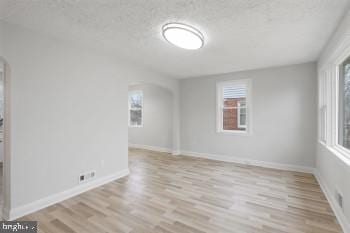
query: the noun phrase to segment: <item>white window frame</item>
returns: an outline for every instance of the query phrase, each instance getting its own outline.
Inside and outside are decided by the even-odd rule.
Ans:
[[[332,55],[330,60],[326,61],[320,69],[318,80],[319,84],[319,111],[318,115],[319,123],[319,135],[318,140],[320,144],[324,146],[335,155],[347,164],[350,164],[350,150],[344,147],[338,143],[338,135],[339,103],[339,91],[340,67],[343,63],[350,55],[350,44],[346,49],[338,50]],[[325,120],[325,124],[322,126],[321,117],[322,111],[324,111]],[[324,129],[324,136],[320,135]],[[322,130],[321,127],[325,127]]]
[[[238,101],[237,106],[237,124],[238,128],[242,128],[246,129],[247,127],[247,120],[246,120],[245,124],[246,123],[245,125],[241,125],[241,116],[240,118],[241,112],[241,103],[242,102]],[[247,117],[247,111],[246,113],[246,119]],[[246,108],[248,107],[243,107]]]
[[[252,112],[251,110],[253,106],[252,105],[251,90],[252,92],[252,83],[251,79],[241,79],[239,80],[221,81],[216,83],[216,98],[217,96],[216,103],[216,125],[217,133],[222,133],[236,135],[244,135],[248,136],[252,134]],[[246,125],[245,130],[224,130],[223,127],[223,88],[224,86],[233,85],[239,85],[242,84],[246,85],[247,89],[246,98]]]
[[[143,126],[143,117],[144,119],[143,110],[144,105],[143,98],[143,92],[140,90],[137,90],[133,91],[129,91],[128,96],[128,126],[134,128],[142,128]],[[131,110],[141,110],[141,124],[139,125],[132,125],[130,119],[131,116],[130,113]],[[141,97],[141,107],[139,108],[131,108],[131,96],[137,94],[139,94]]]
[[[343,146],[339,144],[339,108],[340,110],[339,103],[339,96],[340,92],[339,87],[340,78],[344,78],[340,76],[340,67],[342,66],[346,59],[350,58],[350,53],[347,55],[343,54],[343,56],[342,56],[337,60],[335,68],[335,79],[333,83],[331,86],[334,93],[333,99],[333,103],[331,102],[334,106],[332,109],[334,111],[333,113],[334,121],[329,124],[334,127],[333,132],[334,132],[333,136],[330,140],[330,142],[334,149],[348,159],[350,159],[350,149],[346,148]]]
[[[328,73],[326,72],[320,72],[319,75],[318,87],[319,89],[319,101],[318,108],[319,110],[318,115],[319,113],[318,120],[318,138],[320,142],[321,143],[325,145],[327,144],[327,118],[328,120],[327,113],[327,84],[326,86],[327,80],[328,82],[327,77]]]

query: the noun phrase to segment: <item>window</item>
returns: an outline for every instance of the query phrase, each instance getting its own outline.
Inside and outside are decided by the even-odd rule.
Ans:
[[[331,151],[339,158],[347,163],[350,163],[350,56],[349,58],[350,50],[350,46],[345,49],[337,50],[331,55],[331,59],[323,61],[323,64],[319,64],[318,87],[319,92],[318,105],[319,141],[324,146]]]
[[[339,90],[338,103],[338,144],[346,149],[350,149],[350,57],[344,61],[339,67],[339,71],[338,90]]]
[[[133,91],[129,93],[129,127],[142,127],[143,125],[143,93],[140,91]]]
[[[236,81],[221,82],[217,84],[217,94],[218,98],[217,109],[217,128],[218,132],[238,132],[244,133],[248,132],[249,116],[248,117],[249,109],[249,98],[250,80],[238,80]]]

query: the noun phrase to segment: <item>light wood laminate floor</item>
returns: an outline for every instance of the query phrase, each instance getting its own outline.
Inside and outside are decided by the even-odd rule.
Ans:
[[[180,156],[174,156],[163,153],[133,149],[128,152],[131,174],[127,177],[120,179],[75,197],[22,218],[21,220],[39,220],[39,232],[60,232],[64,233],[81,232],[87,233],[112,232],[155,233],[202,233],[207,232],[218,233],[222,232],[247,233],[327,233],[342,232],[340,227],[326,199],[313,175],[301,173],[276,170],[244,165]]]

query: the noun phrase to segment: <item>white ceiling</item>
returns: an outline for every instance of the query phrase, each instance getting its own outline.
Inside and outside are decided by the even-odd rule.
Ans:
[[[112,51],[121,56],[159,72],[178,78],[182,78],[274,66],[307,62],[316,60],[347,8],[348,0],[166,0],[30,0],[0,0],[0,19],[69,40],[98,47]],[[205,37],[205,45],[202,49],[194,51],[183,50],[167,43],[161,36],[161,29],[162,25],[169,22],[183,22],[196,27],[201,30]]]

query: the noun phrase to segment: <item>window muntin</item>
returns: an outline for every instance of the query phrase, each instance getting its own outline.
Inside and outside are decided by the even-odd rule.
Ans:
[[[338,101],[338,126],[337,124],[338,132],[338,139],[337,144],[349,150],[350,148],[350,56],[339,66],[339,71],[338,88],[339,92]]]
[[[222,82],[217,84],[218,103],[217,104],[218,132],[247,132],[248,127],[247,126],[249,122],[248,117],[248,106],[249,100],[248,96],[249,90],[249,80],[235,80],[237,81]]]
[[[129,127],[142,127],[143,125],[143,95],[142,91],[133,91],[129,93]]]

